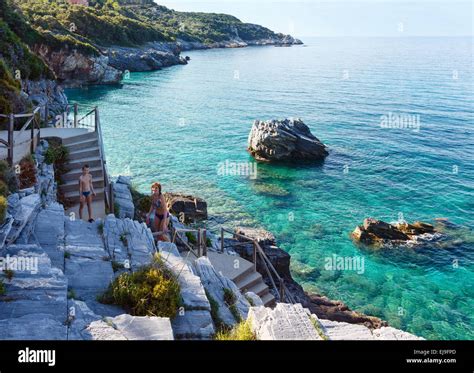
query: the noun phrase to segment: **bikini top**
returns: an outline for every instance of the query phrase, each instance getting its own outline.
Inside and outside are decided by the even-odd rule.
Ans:
[[[154,199],[153,204],[154,207],[156,208],[160,208],[161,206],[161,198],[157,198],[159,199]]]

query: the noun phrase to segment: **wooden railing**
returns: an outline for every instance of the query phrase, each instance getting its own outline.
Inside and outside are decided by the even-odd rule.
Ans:
[[[277,291],[280,302],[287,302],[295,305],[296,301],[286,286],[283,280],[274,267],[270,260],[261,247],[257,240],[250,238],[246,236],[221,227],[221,234],[220,241],[221,245],[220,249],[223,254],[225,247],[235,247],[241,245],[247,245],[249,241],[253,244],[252,257],[252,262],[254,266],[254,270],[257,271],[257,257],[259,257],[262,265],[273,287]],[[224,240],[224,236],[226,232],[231,234],[235,237],[238,237],[246,241],[243,242],[232,242],[230,245],[226,246]]]
[[[40,126],[41,122],[40,113],[41,107],[39,106],[34,109],[32,113],[16,114],[0,114],[0,117],[8,119],[8,130],[7,140],[0,139],[0,144],[4,145],[7,149],[7,161],[10,166],[13,166],[14,160],[14,147],[30,141],[30,152],[34,153],[36,147],[39,143],[40,137]],[[19,131],[15,131],[15,119],[28,118]],[[27,141],[17,142],[28,129],[30,129],[30,136]],[[37,130],[37,134],[35,135],[35,129]],[[35,142],[35,138],[36,136],[36,144]]]
[[[197,258],[203,256],[207,256],[207,240],[206,229],[200,229],[202,228],[197,229],[179,228],[172,227],[172,238],[171,242],[176,243],[177,237],[185,247]],[[185,240],[181,235],[182,233],[186,233],[189,232],[197,235],[196,245],[196,250],[189,244],[188,240]]]

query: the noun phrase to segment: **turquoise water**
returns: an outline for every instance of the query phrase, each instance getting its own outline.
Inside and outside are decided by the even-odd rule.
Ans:
[[[131,74],[122,87],[99,87],[67,91],[70,100],[87,106],[100,105],[108,164],[113,174],[131,174],[136,185],[144,192],[153,181],[160,180],[166,190],[189,192],[203,197],[208,201],[210,212],[226,225],[257,224],[273,232],[283,248],[292,255],[294,276],[308,289],[345,302],[354,309],[387,319],[392,325],[430,339],[474,339],[474,236],[474,138],[472,40],[468,38],[326,38],[306,40],[307,46],[287,48],[263,47],[187,52],[191,59],[189,65],[172,67],[161,71]],[[330,155],[322,165],[258,165],[258,178],[218,175],[217,168],[222,161],[246,162],[253,161],[246,152],[246,141],[253,119],[300,117],[330,149]],[[466,228],[455,232],[457,243],[416,249],[403,248],[375,251],[355,247],[348,234],[368,216],[390,221],[396,221],[402,215],[408,221],[443,217]],[[324,268],[325,259],[334,255],[364,257],[365,271],[360,274],[353,271],[329,271]],[[419,131],[409,128],[381,128],[380,117],[389,113],[419,115]]]

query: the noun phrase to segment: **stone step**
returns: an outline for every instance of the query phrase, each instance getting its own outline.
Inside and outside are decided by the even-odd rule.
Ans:
[[[243,268],[240,273],[239,273],[231,279],[235,283],[242,281],[243,279],[252,274],[255,273],[253,264],[250,262],[246,261],[244,266],[240,266],[243,267]],[[238,258],[240,257],[235,257]]]
[[[93,138],[91,139],[87,139],[83,141],[80,141],[67,145],[67,147],[71,153],[75,151],[93,147],[98,147],[98,140],[97,138]]]
[[[262,278],[261,274],[257,272],[252,272],[237,282],[235,282],[236,285],[239,289],[241,291],[244,293],[248,291],[253,286],[263,281]]]
[[[78,194],[79,188],[79,181],[77,180],[68,180],[63,184],[59,185],[59,187],[60,191],[64,193],[72,191],[76,191]],[[93,177],[93,183],[94,189],[104,188],[104,179],[99,177]]]
[[[276,303],[276,299],[275,298],[271,292],[269,292],[260,297],[265,307],[271,307]]]
[[[267,285],[262,281],[257,283],[245,291],[249,291],[254,293],[261,297],[268,293],[269,291],[269,289]]]
[[[89,167],[93,168],[98,167],[102,167],[102,163],[99,157],[89,157],[91,158],[86,158],[78,160],[73,160],[69,162],[68,162],[67,166],[69,170],[80,170],[85,164],[89,165]]]
[[[80,168],[70,169],[71,170],[63,175],[62,174],[62,179],[64,182],[73,181],[78,182],[79,178],[82,174],[82,164]],[[89,171],[93,178],[99,178],[103,179],[103,171],[101,166],[96,166],[98,167],[90,167]]]
[[[100,158],[100,152],[98,147],[89,147],[91,148],[86,148],[73,151],[70,151],[68,158],[69,161],[77,160],[81,160],[91,158]]]
[[[96,139],[97,139],[97,133],[95,132],[88,132],[81,135],[74,136],[65,138],[62,140],[62,144],[66,146],[89,140]]]

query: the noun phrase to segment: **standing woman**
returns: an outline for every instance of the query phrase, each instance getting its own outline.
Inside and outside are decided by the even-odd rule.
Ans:
[[[164,195],[162,193],[162,188],[160,183],[156,182],[151,185],[152,194],[151,199],[151,204],[149,212],[147,216],[146,224],[150,226],[150,220],[153,219],[152,231],[167,233],[168,229],[168,225],[170,216]],[[159,241],[160,239],[168,242],[168,237],[164,234],[158,237]]]

